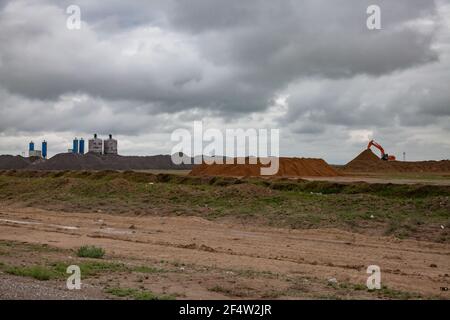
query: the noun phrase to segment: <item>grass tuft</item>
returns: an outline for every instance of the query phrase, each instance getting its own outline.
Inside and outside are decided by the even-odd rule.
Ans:
[[[31,277],[38,280],[42,281],[46,281],[56,277],[57,275],[50,269],[46,267],[36,265],[38,266],[31,266],[27,267],[15,266],[7,267],[5,270],[6,273],[18,276]]]
[[[140,290],[129,288],[124,288],[117,287],[113,288],[110,288],[105,290],[105,292],[114,296],[120,297],[123,298],[128,298],[136,300],[175,300],[175,296],[171,295],[159,295],[154,293],[150,291]]]
[[[164,271],[166,270],[153,267],[143,266],[140,266],[133,268],[133,271],[140,273],[146,273],[150,274],[155,273],[159,273],[166,272]]]
[[[102,257],[106,254],[105,253],[104,249],[98,247],[92,246],[83,246],[78,249],[77,254],[78,257],[94,258],[99,259],[104,258]]]

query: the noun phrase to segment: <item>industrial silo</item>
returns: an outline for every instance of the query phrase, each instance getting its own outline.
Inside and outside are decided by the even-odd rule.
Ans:
[[[42,143],[42,156],[45,160],[47,157],[47,142],[44,140]]]
[[[118,151],[117,150],[117,144],[118,146],[117,140],[113,139],[111,133],[108,140],[104,140],[104,154],[113,154],[117,155]]]
[[[89,140],[88,142],[89,152],[98,154],[102,154],[103,148],[103,141],[97,137],[97,134],[94,134],[94,138]]]
[[[83,138],[82,137],[79,141],[79,152],[80,154],[84,154],[85,150],[85,142]]]
[[[79,140],[76,138],[75,137],[73,141],[73,145],[72,152],[76,154],[77,154],[79,149]]]
[[[33,141],[30,141],[29,146],[29,157],[31,157],[35,156],[36,152],[35,151],[35,146]]]

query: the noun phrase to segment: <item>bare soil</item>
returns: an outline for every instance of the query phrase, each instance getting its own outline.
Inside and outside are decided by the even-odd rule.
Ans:
[[[291,158],[279,157],[279,171],[273,176],[278,177],[298,177],[315,176],[330,177],[339,176],[338,172],[326,163],[323,159],[303,158]],[[258,162],[255,164],[250,164],[249,158],[242,158],[238,159],[233,159],[233,164],[203,164],[195,166],[189,175],[196,176],[223,176],[246,177],[254,177],[261,176],[261,168],[268,167],[271,165],[263,165],[259,159],[252,158]],[[245,162],[242,165],[239,161]]]
[[[391,237],[372,236],[331,229],[295,230],[210,221],[197,217],[156,217],[125,215],[117,216],[104,213],[68,213],[27,208],[2,207],[0,211],[0,242],[12,241],[8,247],[0,247],[0,262],[5,265],[27,265],[52,261],[73,260],[74,251],[82,245],[95,245],[106,249],[106,260],[135,265],[144,265],[166,270],[149,274],[129,273],[106,273],[83,281],[87,287],[71,298],[115,298],[110,294],[106,294],[105,289],[113,287],[135,288],[135,290],[150,290],[159,294],[170,294],[179,299],[252,298],[289,298],[293,299],[318,298],[364,298],[368,299],[387,298],[450,298],[449,291],[442,291],[441,287],[450,287],[450,248],[448,244],[411,240],[401,240]],[[68,293],[62,288],[66,280],[44,282],[0,273],[0,298],[70,298]],[[374,264],[381,267],[383,290],[371,293],[365,289],[367,267]],[[57,250],[40,251],[35,248],[26,249],[27,245],[46,245]],[[41,293],[31,294],[24,287]],[[48,292],[47,297],[41,292]]]
[[[423,172],[450,172],[450,160],[432,161],[386,161],[382,160],[369,149],[363,151],[356,157],[344,166],[342,170],[344,172],[410,172],[414,172],[418,173]]]
[[[65,170],[153,170],[157,169],[162,170],[190,170],[193,165],[185,164],[175,165],[172,161],[170,155],[140,156],[100,155],[92,153],[81,154],[67,153],[60,153],[49,159],[39,159],[25,158],[20,156],[0,155],[0,170],[44,170],[48,171]]]
[[[4,155],[0,155],[0,170],[7,170],[12,169],[10,170],[17,169],[23,169],[27,167],[31,164],[31,161],[27,158],[20,156]]]
[[[424,176],[422,175],[408,174],[404,174],[400,176],[391,176],[384,174],[377,174],[365,172],[366,173],[352,174],[345,174],[335,177],[304,177],[303,179],[310,181],[324,181],[340,183],[353,183],[364,182],[372,184],[386,184],[409,185],[415,185],[420,184],[442,186],[450,186],[450,175],[445,175],[441,174]]]

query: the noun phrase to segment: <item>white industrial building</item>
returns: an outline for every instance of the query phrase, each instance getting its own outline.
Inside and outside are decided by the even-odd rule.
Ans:
[[[42,158],[42,151],[40,150],[30,150],[29,153],[29,157],[37,157]]]
[[[88,142],[88,146],[89,152],[98,154],[102,154],[103,150],[103,141],[97,137],[97,134],[94,134],[94,138],[89,140]]]
[[[94,134],[94,138],[89,140],[88,144],[89,152],[98,154],[113,155],[117,155],[118,153],[118,143],[116,139],[113,139],[111,134],[109,135],[109,139],[101,140],[103,139],[98,138],[97,134]]]
[[[111,133],[108,140],[105,140],[103,141],[104,145],[104,154],[112,154],[117,155],[118,153],[117,144],[118,146],[117,140],[113,139]]]

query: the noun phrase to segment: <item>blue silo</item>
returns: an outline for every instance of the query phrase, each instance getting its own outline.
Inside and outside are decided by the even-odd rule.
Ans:
[[[78,154],[79,141],[76,137],[73,141],[73,145],[72,152],[76,154],[77,152]]]
[[[42,156],[45,160],[47,157],[47,142],[44,140],[42,143]]]
[[[32,140],[29,144],[29,151],[34,151],[34,143]]]
[[[83,138],[82,137],[79,141],[79,152],[80,154],[84,154],[85,146],[85,142]]]

